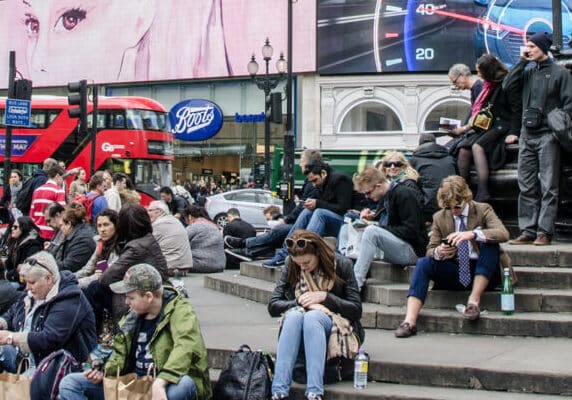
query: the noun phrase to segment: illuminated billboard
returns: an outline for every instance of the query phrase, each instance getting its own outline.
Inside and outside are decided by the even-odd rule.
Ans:
[[[85,79],[97,83],[117,83],[193,79],[248,75],[246,66],[253,51],[262,67],[261,49],[267,36],[275,50],[270,72],[275,73],[274,62],[282,52],[287,53],[287,1],[233,0],[103,0],[80,2],[53,0],[0,0],[0,88],[7,88],[9,51],[16,50],[17,70],[25,77],[33,80],[35,86],[61,86],[70,81]],[[294,72],[315,71],[316,3],[311,1],[293,2],[294,22]]]
[[[480,55],[487,52],[497,55],[509,66],[517,61],[528,36],[537,32],[552,32],[552,0],[318,0],[318,73],[323,74],[344,74],[390,72],[420,72],[447,71],[452,64],[463,63],[472,67]],[[564,48],[568,48],[568,43],[572,36],[572,0],[562,0]]]

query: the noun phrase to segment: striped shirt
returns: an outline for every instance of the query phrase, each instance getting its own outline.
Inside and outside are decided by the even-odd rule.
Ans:
[[[34,222],[40,229],[40,236],[44,239],[49,240],[53,237],[54,233],[53,229],[47,225],[44,215],[44,212],[50,203],[55,202],[59,202],[64,208],[66,205],[66,200],[65,192],[62,187],[53,180],[48,180],[45,184],[40,186],[34,191],[31,204],[30,215]]]

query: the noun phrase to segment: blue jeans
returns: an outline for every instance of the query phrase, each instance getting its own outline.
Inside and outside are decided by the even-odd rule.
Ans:
[[[307,383],[306,394],[323,394],[323,378],[327,347],[327,343],[332,327],[332,322],[330,317],[321,311],[313,310],[303,313],[295,308],[285,314],[278,342],[274,377],[272,385],[272,393],[288,395],[292,379],[292,375],[302,339],[303,338],[306,363]]]
[[[287,237],[291,237],[296,230],[304,229],[313,232],[322,237],[327,236],[337,237],[344,220],[344,217],[326,209],[318,208],[312,211],[307,209],[302,211],[291,228],[287,236]],[[282,260],[286,258],[287,254],[285,243],[279,253],[277,253],[276,257],[280,257]]]
[[[15,346],[9,345],[0,346],[0,372],[5,371],[11,373],[17,373],[17,358],[18,352]]]
[[[59,400],[105,400],[104,396],[103,383],[95,384],[91,382],[80,372],[66,375],[61,381],[59,389]],[[184,375],[177,384],[169,384],[166,390],[168,400],[192,400],[196,398],[196,386],[193,380],[188,375]]]
[[[245,254],[250,257],[255,257],[267,255],[275,252],[276,249],[281,247],[292,226],[291,224],[281,224],[276,226],[264,234],[248,238],[245,241]]]
[[[399,238],[389,231],[383,228],[376,226],[368,226],[363,233],[361,244],[358,257],[354,266],[354,272],[358,286],[361,289],[364,283],[371,264],[375,256],[377,248],[383,252],[382,260],[393,264],[404,265],[413,264],[417,259],[415,252],[409,243]]]
[[[433,280],[437,289],[462,291],[467,290],[459,281],[459,266],[455,259],[443,260],[436,260],[430,257],[424,257],[417,260],[416,266],[411,279],[408,296],[412,296],[420,300],[424,303],[428,292],[429,281]],[[499,283],[500,279],[499,259],[500,249],[498,244],[487,244],[480,244],[479,258],[475,261],[471,259],[471,277],[473,281],[475,275],[483,275],[490,281],[486,290],[492,290]]]

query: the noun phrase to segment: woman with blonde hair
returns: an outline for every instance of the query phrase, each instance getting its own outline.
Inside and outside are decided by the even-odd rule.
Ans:
[[[377,166],[383,174],[387,176],[390,181],[408,186],[416,192],[417,196],[421,203],[419,204],[424,204],[424,199],[423,194],[419,186],[419,174],[411,165],[403,153],[398,151],[391,151],[386,153]]]
[[[298,357],[303,357],[305,361],[305,372],[307,384],[306,399],[322,399],[324,381],[328,380],[328,369],[326,361],[338,357],[352,358],[352,354],[344,354],[339,347],[340,341],[354,342],[355,346],[363,342],[364,333],[359,321],[362,314],[360,295],[354,275],[351,261],[343,256],[337,255],[319,235],[306,230],[298,230],[285,240],[288,257],[280,278],[269,301],[268,310],[271,316],[276,317],[281,316],[281,331],[279,335],[274,377],[272,385],[272,399],[283,399],[288,397],[295,364]]]

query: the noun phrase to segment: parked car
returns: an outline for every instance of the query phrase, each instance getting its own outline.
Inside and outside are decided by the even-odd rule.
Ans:
[[[219,194],[208,196],[205,207],[209,215],[214,222],[221,227],[225,226],[227,222],[227,216],[226,212],[231,208],[237,208],[241,214],[241,219],[251,224],[258,230],[269,229],[268,225],[263,214],[263,210],[270,205],[277,205],[282,212],[283,201],[273,196],[270,191],[259,189],[240,189]]]

